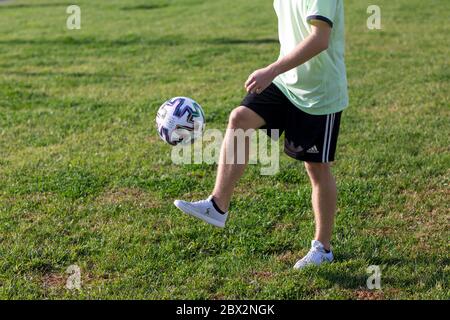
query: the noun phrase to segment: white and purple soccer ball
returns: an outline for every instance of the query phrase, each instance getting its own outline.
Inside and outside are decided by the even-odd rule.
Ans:
[[[162,140],[172,145],[191,143],[197,138],[202,135],[205,125],[205,120],[204,113],[200,105],[192,99],[185,97],[176,97],[167,101],[159,108],[156,119],[158,133]]]

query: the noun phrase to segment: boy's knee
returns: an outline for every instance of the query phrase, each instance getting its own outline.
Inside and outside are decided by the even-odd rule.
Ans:
[[[305,167],[309,176],[311,180],[315,181],[319,181],[323,179],[324,178],[329,178],[331,174],[331,167],[330,163],[323,163],[305,162]]]
[[[229,121],[228,128],[231,129],[244,129],[242,130],[255,129],[261,127],[264,123],[263,119],[260,116],[250,109],[244,106],[240,106],[232,110],[229,117]]]
[[[235,129],[246,129],[246,123],[248,123],[248,117],[246,113],[246,108],[244,107],[238,107],[234,109],[233,109],[229,117],[229,127]]]

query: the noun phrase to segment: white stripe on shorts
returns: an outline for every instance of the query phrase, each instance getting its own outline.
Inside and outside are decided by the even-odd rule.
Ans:
[[[333,114],[331,118],[331,123],[330,128],[328,141],[327,156],[326,155],[327,163],[329,160],[329,156],[331,144],[333,132],[334,123],[335,119],[335,114]]]
[[[324,138],[324,142],[322,150],[322,162],[325,163],[326,152],[327,142],[329,126],[329,121],[330,115],[327,115],[326,122],[326,128]]]
[[[329,162],[329,155],[331,144],[333,131],[335,116],[335,114],[330,114],[332,115],[327,115],[326,126],[325,134],[324,137],[324,141],[322,157],[322,162],[325,163]]]

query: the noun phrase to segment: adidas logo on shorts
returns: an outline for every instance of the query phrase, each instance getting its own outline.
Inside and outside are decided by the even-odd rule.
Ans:
[[[318,151],[317,146],[314,146],[307,150],[307,153],[313,154],[317,154],[319,153],[319,149]]]

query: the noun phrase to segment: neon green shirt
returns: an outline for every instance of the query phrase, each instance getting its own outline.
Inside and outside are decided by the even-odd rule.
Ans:
[[[279,38],[281,47],[280,58],[288,54],[302,41],[312,33],[311,20],[321,20],[327,22],[332,28],[329,48],[302,65],[278,76],[274,81],[275,85],[285,94],[292,103],[306,113],[317,115],[331,114],[341,111],[348,106],[348,96],[346,70],[344,58],[345,43],[344,32],[344,0],[274,0],[274,7],[278,17]]]

